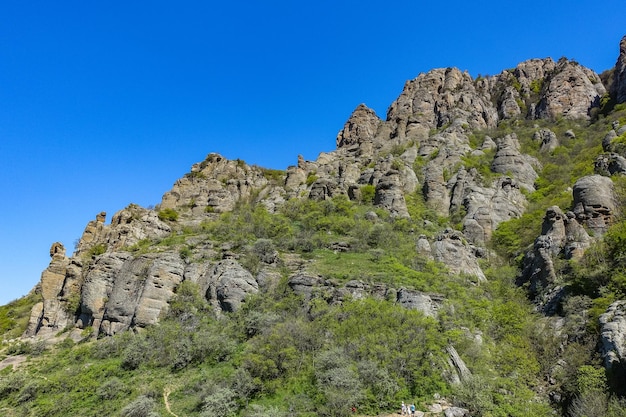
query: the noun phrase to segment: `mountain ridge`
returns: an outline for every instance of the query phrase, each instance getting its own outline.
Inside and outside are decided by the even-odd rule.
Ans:
[[[406,82],[403,90],[389,108],[384,121],[364,104],[358,105],[336,137],[337,149],[321,153],[314,162],[298,157],[298,164],[283,171],[266,169],[211,153],[177,181],[154,210],[131,205],[114,214],[109,225],[103,212],[87,225],[71,257],[59,242],[50,249],[51,262],[33,293],[42,299],[33,306],[23,338],[50,339],[65,331],[66,337],[79,343],[133,330],[140,333],[170,314],[179,287],[185,282],[192,283],[215,315],[236,314],[247,308],[249,298],[284,285],[312,306],[321,299],[331,306],[367,298],[389,301],[436,321],[448,316],[450,290],[436,282],[435,276],[479,286],[490,280],[483,265],[501,262],[491,240],[506,241],[500,224],[524,220],[527,213],[547,213],[531,247],[518,248],[524,262],[516,281],[528,294],[536,309],[551,318],[564,308],[566,287],[560,281],[559,261],[583,258],[584,252],[602,238],[619,217],[618,197],[609,176],[626,173],[622,143],[624,123],[617,119],[604,134],[602,145],[577,181],[562,188],[573,201],[572,210],[564,212],[557,206],[534,208],[544,195],[557,195],[545,182],[563,150],[586,145],[601,133],[588,133],[586,128],[626,101],[626,36],[614,69],[599,75],[571,60],[531,59],[499,74],[475,79],[455,68],[434,69]],[[378,282],[376,273],[353,272],[342,275],[326,272],[307,256],[317,248],[346,256],[366,250],[375,261],[386,256],[382,246],[389,227],[405,231],[414,246],[410,267],[402,266],[389,282]],[[622,374],[624,334],[619,325],[622,304],[611,304],[604,319],[603,357],[607,357],[607,369]],[[461,356],[448,354],[458,360],[444,371],[455,385],[468,381]],[[371,207],[367,212],[340,223],[322,222],[353,211],[353,204]],[[234,236],[246,223],[253,228],[253,241]],[[306,235],[306,221],[314,223],[326,237]],[[291,224],[302,225],[304,232],[283,238]],[[356,233],[361,224],[371,225],[364,242]],[[565,132],[553,132],[567,125]]]

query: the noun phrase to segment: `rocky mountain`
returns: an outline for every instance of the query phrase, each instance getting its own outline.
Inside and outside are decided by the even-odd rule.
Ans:
[[[298,157],[297,164],[282,171],[269,170],[211,153],[167,190],[155,210],[131,205],[114,214],[109,225],[103,212],[87,225],[72,255],[58,242],[50,250],[51,261],[34,292],[40,300],[33,306],[23,339],[50,339],[62,332],[75,341],[100,339],[129,331],[141,332],[168,316],[181,283],[192,283],[217,316],[239,312],[251,297],[279,286],[283,275],[290,290],[313,307],[318,299],[331,306],[358,299],[387,300],[441,322],[451,313],[447,295],[422,286],[377,282],[375,276],[360,276],[343,283],[314,269],[304,250],[277,250],[270,238],[254,242],[220,241],[195,232],[246,205],[263,209],[269,217],[285,212],[294,201],[341,201],[373,205],[364,218],[375,226],[386,216],[397,224],[411,224],[407,233],[413,234],[415,271],[428,271],[424,265],[438,265],[439,276],[480,286],[489,281],[487,269],[507,262],[498,248],[505,236],[499,227],[542,211],[542,223],[529,246],[517,248],[519,270],[514,278],[560,342],[556,349],[564,353],[576,341],[571,329],[574,318],[563,313],[577,296],[563,277],[565,263],[586,259],[585,254],[601,243],[613,225],[622,221],[620,193],[615,184],[616,175],[626,174],[626,117],[615,119],[603,134],[602,145],[590,166],[576,166],[570,177],[575,180],[556,190],[545,183],[551,174],[556,179],[555,163],[568,145],[593,136],[586,129],[626,101],[626,37],[622,39],[616,67],[600,75],[572,60],[531,59],[496,75],[476,78],[455,68],[437,68],[407,81],[399,97],[390,105],[384,120],[364,104],[358,105],[336,137],[336,150],[321,153],[314,162]],[[626,367],[625,300],[613,301],[598,319],[599,339],[597,352],[615,380],[622,380]],[[451,342],[445,347],[449,365],[442,367],[450,384],[468,383],[472,373],[461,355]],[[552,365],[536,394],[559,404],[560,389],[550,382],[567,367],[567,357]],[[321,244],[324,248],[337,254],[355,252],[359,241],[339,238]],[[571,204],[539,207],[548,192],[571,199]],[[471,334],[461,344],[481,337],[462,327],[456,330]],[[252,265],[245,256],[250,252],[258,255]],[[465,403],[458,415],[470,415]],[[577,312],[588,316],[592,305]],[[424,206],[416,213],[416,201]]]

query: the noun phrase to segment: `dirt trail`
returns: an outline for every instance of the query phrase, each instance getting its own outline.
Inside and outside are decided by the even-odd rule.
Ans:
[[[169,400],[169,395],[171,394],[171,390],[169,387],[165,387],[163,391],[163,397],[166,409],[169,414],[175,417],[179,417],[176,414],[171,411],[171,408]]]

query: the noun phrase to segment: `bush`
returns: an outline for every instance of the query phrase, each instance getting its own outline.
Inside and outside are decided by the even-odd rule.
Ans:
[[[177,211],[171,208],[165,208],[167,209],[163,209],[158,212],[158,218],[163,221],[170,221],[174,222],[178,220],[178,216],[179,216]]]
[[[142,395],[122,409],[121,414],[122,417],[159,417],[158,413],[155,412],[154,409],[156,405],[155,400],[147,396]]]

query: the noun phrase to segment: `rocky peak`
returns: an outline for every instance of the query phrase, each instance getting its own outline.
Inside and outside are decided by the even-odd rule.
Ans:
[[[387,121],[392,124],[392,137],[422,139],[428,137],[430,130],[440,128],[453,123],[458,120],[472,128],[481,128],[496,127],[498,118],[496,110],[488,99],[483,95],[477,92],[471,77],[467,72],[462,72],[456,68],[440,68],[421,74],[416,78],[406,83],[401,94],[392,104],[387,113]]]
[[[599,107],[601,98],[607,91],[601,82],[599,75],[575,62],[562,58],[556,65],[553,72],[546,77],[545,84],[541,92],[541,99],[538,104],[534,116],[536,118],[544,118],[554,120],[558,117],[563,117],[569,119],[588,119],[592,108]]]
[[[373,110],[361,103],[353,112],[338,135],[336,139],[337,148],[348,147],[360,144],[364,142],[373,140],[382,121]]]

